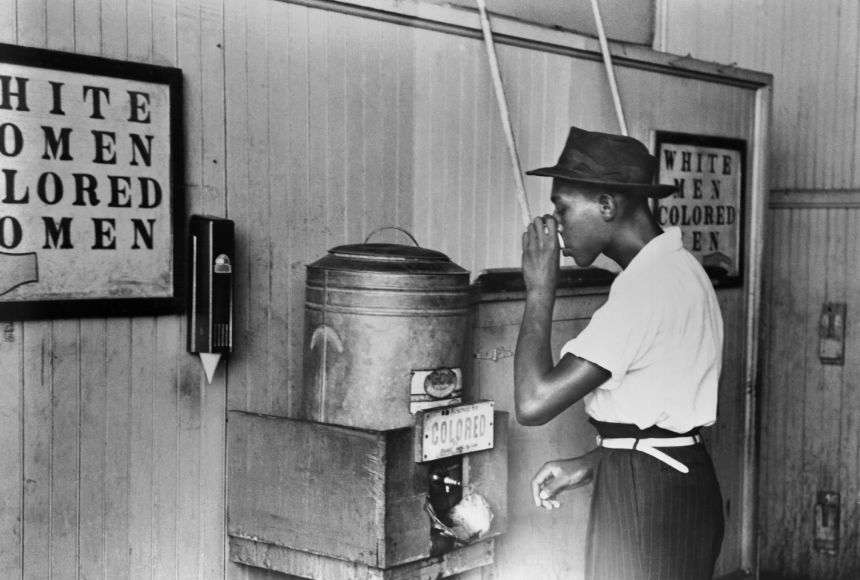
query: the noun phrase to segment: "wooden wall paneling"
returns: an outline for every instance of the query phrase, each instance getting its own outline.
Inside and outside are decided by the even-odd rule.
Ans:
[[[364,163],[364,141],[368,134],[365,115],[365,92],[368,88],[366,81],[364,36],[367,24],[363,19],[351,19],[343,29],[345,57],[345,90],[344,97],[345,119],[345,149],[342,161],[345,172],[345,187],[344,196],[346,236],[349,243],[361,243],[369,232],[367,217],[364,211],[367,206],[367,189],[366,174],[367,168]]]
[[[506,196],[505,191],[494,191],[490,187],[487,162],[490,145],[491,125],[496,124],[501,128],[498,108],[491,86],[489,66],[485,49],[467,52],[468,57],[464,63],[463,102],[464,125],[469,130],[463,138],[464,174],[461,182],[465,215],[464,226],[460,231],[461,252],[458,263],[470,271],[473,279],[478,275],[477,264],[486,262],[486,256],[492,244],[493,218],[496,211],[496,198]]]
[[[104,437],[105,451],[105,554],[104,569],[106,578],[123,578],[129,574],[129,481],[131,469],[129,453],[131,444],[128,426],[131,416],[131,377],[129,371],[131,367],[131,320],[127,318],[109,320],[107,328],[107,343],[105,374],[108,391],[106,421]]]
[[[142,2],[131,2],[126,5],[126,28],[129,32],[128,37],[128,60],[139,62],[152,63],[155,50],[153,45],[155,37],[153,26],[153,0]]]
[[[50,576],[50,519],[51,403],[52,391],[51,387],[52,371],[51,360],[52,334],[50,321],[33,321],[25,323],[23,331],[24,348],[23,359],[24,417],[23,431],[24,447],[23,512],[23,528],[25,535],[23,550],[23,566],[28,576],[46,578]]]
[[[225,78],[230,80],[224,86],[225,112],[225,152],[227,217],[234,221],[235,228],[234,237],[236,264],[234,279],[234,315],[233,333],[234,347],[227,369],[229,373],[228,408],[249,408],[252,389],[250,378],[254,336],[260,335],[252,325],[251,314],[255,308],[252,301],[255,278],[252,278],[251,255],[253,248],[251,237],[260,228],[251,219],[251,205],[248,201],[250,178],[250,152],[247,143],[249,108],[249,82],[247,59],[260,56],[247,52],[247,15],[244,2],[227,2],[224,6],[224,54]]]
[[[74,31],[74,52],[97,56],[110,56],[103,53],[103,42],[101,18],[102,9],[100,0],[77,0],[72,4],[74,8],[74,20],[70,21],[57,19],[57,28],[65,27]],[[53,17],[63,13],[59,12],[52,12]],[[118,58],[115,52],[111,57]],[[72,51],[72,46],[67,49]],[[66,2],[67,8],[70,3]],[[125,30],[125,24],[122,29]],[[114,46],[114,50],[118,49]]]
[[[804,575],[815,575],[821,556],[812,549],[810,530],[814,530],[814,510],[815,494],[820,488],[827,465],[822,455],[825,433],[821,418],[828,387],[821,380],[822,369],[818,357],[818,330],[822,304],[826,299],[825,289],[826,269],[826,209],[815,209],[806,212],[806,224],[809,234],[805,265],[807,270],[804,276],[807,280],[807,288],[804,324],[802,328],[806,362],[805,374],[800,377],[805,412],[802,418],[803,437],[797,452],[801,455],[802,469],[799,473],[799,483],[801,494],[795,499],[801,512],[800,525],[795,531],[796,537],[795,549],[802,561],[797,564]],[[827,422],[833,422],[832,416]]]
[[[571,92],[573,86],[581,81],[573,77],[571,64],[569,59],[561,55],[545,54],[544,58],[543,77],[542,82],[544,89],[544,102],[541,108],[541,129],[540,146],[529,159],[528,165],[524,167],[525,171],[554,164],[558,158],[569,133]],[[552,180],[544,177],[536,176],[527,178],[533,180],[529,189],[531,205],[539,212],[551,212],[555,209],[550,199]]]
[[[778,88],[774,95],[787,97],[785,117],[777,117],[785,123],[778,129],[780,137],[794,133],[795,138],[784,139],[776,139],[787,143],[787,158],[795,161],[780,168],[782,172],[773,174],[782,178],[779,183],[771,184],[776,187],[805,187],[802,177],[803,163],[799,163],[799,152],[808,150],[808,143],[804,140],[808,134],[804,130],[804,107],[808,106],[802,93],[803,76],[791,74],[792,67],[807,71],[807,66],[803,59],[807,49],[793,42],[786,41],[780,46],[784,53],[785,67],[779,77]],[[789,35],[797,35],[796,23],[798,19],[793,8],[799,3],[785,3],[783,20],[785,33]]]
[[[266,409],[273,414],[290,414],[290,370],[297,364],[292,354],[289,316],[296,290],[296,282],[291,274],[296,255],[301,253],[301,237],[305,232],[300,220],[307,176],[305,153],[308,139],[307,106],[308,96],[307,9],[271,2],[267,20],[270,58],[268,67],[269,169],[269,195],[268,236],[270,268],[266,306],[268,317],[265,328],[269,336],[266,361],[261,361],[267,370],[267,380],[258,387],[267,391]]]
[[[226,535],[225,531],[226,455],[225,447],[226,433],[226,400],[228,355],[216,371],[212,383],[208,385],[202,377],[199,383],[202,391],[200,409],[202,415],[201,428],[197,433],[191,432],[194,442],[199,445],[199,475],[195,482],[200,498],[199,532],[201,540],[199,576],[201,580],[224,577]],[[222,0],[202,0],[200,6],[201,84],[202,108],[204,113],[200,149],[202,153],[202,209],[205,213],[227,217],[225,161],[226,153],[224,88],[226,83],[224,60],[224,9]],[[184,355],[185,363],[197,366],[197,357]]]
[[[836,106],[833,116],[833,133],[836,138],[836,143],[842,143],[843,147],[836,146],[834,153],[834,186],[838,188],[848,188],[857,183],[854,179],[855,153],[858,149],[855,139],[857,121],[854,97],[857,93],[858,73],[860,62],[855,56],[860,53],[860,5],[853,2],[843,2],[839,7],[840,15],[837,19],[839,45],[832,72],[827,82],[835,82]]]
[[[77,571],[73,563],[77,563],[79,507],[79,424],[80,406],[78,341],[79,337],[79,322],[75,320],[58,320],[53,322],[51,390],[51,421],[50,488],[50,553],[52,579],[77,578]]]
[[[770,401],[769,392],[765,386],[774,373],[768,353],[772,351],[775,338],[773,307],[769,305],[762,310],[760,329],[761,346],[760,351],[760,381],[757,387],[757,404],[758,431],[754,439],[757,451],[757,478],[755,494],[754,532],[757,549],[760,554],[768,540],[761,531],[768,527],[768,519],[777,489],[773,484],[769,486],[770,492],[766,495],[759,490],[768,489],[770,472],[766,467],[773,463],[774,450],[761,444],[766,435],[770,432],[770,426],[763,424],[760,420],[763,409]],[[783,232],[777,230],[773,212],[766,216],[768,235],[765,240],[764,255],[771,255],[774,247],[780,243]],[[775,276],[776,266],[773,260],[763,262],[762,275],[762,296],[770,295],[775,284]]]
[[[47,48],[66,51],[74,51],[76,46],[75,37],[75,31],[74,27],[67,26],[69,22],[74,22],[74,13],[75,7],[73,3],[59,1],[57,0],[45,0],[46,19],[45,23],[47,43]]]
[[[183,356],[185,364],[197,369],[197,393],[187,401],[196,405],[188,408],[190,423],[196,428],[180,432],[189,453],[196,448],[196,456],[182,459],[196,473],[186,482],[190,491],[195,491],[199,499],[193,509],[197,517],[192,520],[198,540],[197,573],[200,579],[223,577],[225,562],[225,506],[226,455],[224,445],[226,434],[226,372],[229,356],[218,368],[211,384],[207,384],[197,357]],[[189,57],[199,59],[195,64],[199,76],[190,75],[188,84],[200,87],[193,93],[192,107],[201,107],[200,132],[193,134],[191,158],[195,160],[186,167],[190,183],[199,183],[199,189],[189,197],[191,211],[223,216],[226,210],[225,142],[224,65],[224,23],[223,4],[218,0],[201,0],[197,10],[199,22],[190,36],[198,42],[199,50],[190,49]]]
[[[847,57],[842,68],[844,76],[852,80],[845,90],[850,94],[857,95],[860,91],[860,58],[856,58],[860,51],[860,10],[855,3],[846,2],[842,9],[845,16],[841,21],[851,32],[853,36],[845,35],[844,38],[851,39],[852,43],[846,42]],[[836,119],[845,122],[846,132],[843,142],[846,150],[844,156],[846,165],[843,170],[846,180],[845,187],[855,187],[860,181],[860,170],[856,163],[857,152],[860,151],[860,131],[857,130],[860,123],[855,113],[856,109],[854,102],[847,101],[847,112],[843,115],[839,115]]]
[[[178,502],[180,458],[178,441],[180,437],[179,422],[179,393],[178,382],[181,360],[189,356],[185,352],[185,344],[181,340],[180,317],[156,317],[154,355],[154,376],[151,420],[153,424],[152,441],[153,462],[151,466],[153,491],[152,500],[152,521],[153,531],[152,544],[153,558],[151,571],[153,578],[170,578],[177,577],[180,556],[178,539],[179,521],[186,514]]]
[[[152,574],[154,578],[176,577],[180,559],[178,538],[180,510],[178,503],[179,481],[179,368],[186,357],[182,331],[182,316],[156,317],[155,374],[152,407],[153,432],[152,449],[153,457],[157,459],[152,466],[153,498],[152,515],[153,529],[152,548],[154,555],[152,563]],[[178,66],[177,0],[151,0],[149,4],[151,31],[148,35],[151,39],[153,64],[164,66]],[[137,40],[143,48],[147,41]],[[189,194],[182,192],[187,201]],[[185,201],[184,208],[191,206]]]
[[[785,330],[791,335],[791,341],[795,346],[794,358],[798,361],[786,385],[787,390],[784,394],[794,401],[786,409],[786,459],[783,465],[787,493],[782,508],[788,512],[785,521],[788,551],[782,558],[789,570],[801,570],[805,576],[808,566],[808,556],[797,548],[802,545],[808,545],[808,539],[803,536],[809,533],[811,522],[800,507],[810,499],[804,487],[804,471],[803,443],[806,408],[806,389],[805,380],[810,358],[814,353],[809,346],[809,281],[806,275],[809,269],[809,254],[812,242],[809,219],[803,213],[795,211],[792,216],[792,227],[794,231],[791,253],[793,259],[792,270],[797,279],[791,292],[792,303],[790,308],[794,324]]]
[[[127,424],[130,441],[129,451],[128,512],[129,579],[152,578],[152,565],[156,555],[153,551],[153,539],[154,469],[155,457],[153,453],[154,425],[154,404],[156,353],[155,319],[151,317],[134,318],[131,329],[131,357],[129,371],[131,385]]]
[[[199,77],[189,79],[198,84],[202,119],[201,132],[191,134],[194,141],[193,156],[200,159],[201,182],[198,196],[191,197],[192,207],[205,214],[226,217],[225,166],[225,139],[224,135],[225,115],[224,88],[226,83],[224,61],[224,17],[222,0],[200,0],[199,13]],[[198,169],[192,165],[193,177]],[[219,374],[223,371],[223,367],[218,367]]]
[[[463,59],[458,56],[466,52],[465,44],[469,40],[461,38],[452,38],[445,45],[439,71],[444,80],[435,99],[434,125],[438,130],[433,133],[436,139],[434,150],[436,162],[433,177],[435,186],[429,193],[433,210],[430,226],[435,231],[431,235],[436,241],[433,247],[451,257],[456,261],[462,257],[458,243],[462,225],[460,220],[450,220],[451,214],[462,216],[462,205],[464,201],[460,194],[459,185],[462,167],[458,153],[460,149],[459,143],[464,129],[461,124],[462,107],[460,100],[463,95]],[[438,235],[439,224],[444,224],[445,236]]]
[[[742,500],[744,425],[744,400],[745,392],[742,360],[745,352],[745,327],[744,306],[741,289],[725,289],[718,292],[724,323],[724,363],[721,375],[719,391],[718,420],[714,425],[703,431],[714,462],[723,497],[723,505],[726,524],[723,546],[716,574],[718,576],[736,571],[742,567],[741,557]]]
[[[289,330],[290,350],[282,355],[288,359],[292,409],[289,416],[299,416],[304,385],[304,307],[305,265],[323,257],[328,249],[345,242],[344,194],[346,187],[344,176],[345,143],[345,116],[343,96],[345,92],[344,16],[308,8],[302,17],[307,29],[304,40],[307,44],[305,65],[308,69],[307,132],[307,182],[303,198],[294,201],[295,213],[304,212],[304,229],[292,234],[291,268],[287,273],[290,286],[291,300],[286,306],[289,311]]]
[[[318,189],[314,186],[313,193],[325,200],[326,221],[325,228],[327,236],[325,242],[326,250],[337,245],[356,242],[349,239],[346,201],[350,186],[347,180],[347,120],[346,95],[349,90],[346,71],[347,65],[346,30],[351,19],[345,15],[309,10],[309,19],[320,31],[311,38],[313,52],[323,68],[319,76],[312,75],[314,97],[311,102],[314,123],[325,123],[323,151],[319,153],[321,165],[312,165],[312,184],[315,185],[315,175],[324,180]],[[323,252],[311,256],[314,261],[324,256]],[[300,333],[295,338],[302,340]],[[312,164],[316,156],[311,158]]]
[[[247,73],[247,125],[245,139],[239,146],[248,148],[248,182],[246,190],[237,192],[241,197],[241,202],[249,205],[249,222],[246,226],[248,250],[246,267],[249,273],[250,298],[248,320],[250,331],[244,338],[248,341],[243,347],[251,358],[246,368],[248,381],[249,408],[261,412],[267,411],[269,400],[268,367],[259,358],[270,349],[268,329],[269,317],[268,301],[272,291],[269,247],[272,242],[269,211],[272,193],[269,188],[268,174],[271,168],[268,149],[271,129],[269,115],[271,94],[269,85],[270,47],[273,40],[269,38],[268,3],[263,0],[255,0],[246,5],[246,44],[245,49]],[[287,63],[277,63],[281,67]]]
[[[814,460],[818,463],[817,468],[818,474],[813,494],[819,491],[836,491],[843,498],[856,496],[846,495],[848,483],[840,477],[841,449],[841,421],[835,419],[842,414],[842,391],[846,388],[844,380],[844,365],[819,364],[819,376],[816,384],[812,385],[819,402],[818,414],[810,417],[812,423],[816,425],[810,432],[817,435],[810,440]],[[824,209],[821,227],[825,233],[822,245],[821,268],[824,272],[824,294],[823,301],[847,303],[846,287],[846,226],[849,215],[848,211],[841,209]],[[843,558],[818,552],[812,562],[815,577],[826,578],[838,576]],[[840,510],[844,514],[851,500],[841,499]],[[842,531],[852,525],[852,520],[846,518],[841,524]],[[816,311],[813,301],[813,312],[820,312],[821,304]],[[810,510],[814,517],[814,510]]]
[[[857,524],[860,510],[858,503],[846,498],[856,498],[860,492],[860,429],[856,411],[860,406],[860,393],[856,387],[860,382],[860,372],[855,361],[860,360],[860,313],[854,302],[849,302],[847,307],[845,356],[846,364],[843,370],[843,381],[840,400],[840,434],[838,472],[842,495],[842,523],[840,543],[840,561],[841,579],[848,580],[851,573],[856,576],[860,568],[860,528]],[[857,274],[860,270],[860,244],[856,244],[856,236],[860,228],[860,211],[852,210],[847,213],[845,232],[845,261],[841,265],[845,272],[844,289],[847,299],[860,294],[860,278]]]
[[[4,474],[0,482],[0,496],[4,499],[0,505],[0,576],[14,580],[23,578],[23,502],[22,483],[24,479],[24,388],[22,367],[23,343],[23,326],[21,322],[1,321],[0,326],[0,366],[3,370],[4,379],[0,389],[0,473]]]
[[[477,55],[472,51],[461,54],[458,83],[459,91],[455,110],[450,112],[458,129],[457,141],[459,153],[457,157],[457,174],[455,194],[461,219],[455,231],[450,233],[454,240],[453,245],[458,249],[454,255],[449,255],[454,262],[471,271],[474,253],[473,248],[475,233],[475,225],[484,218],[484,214],[477,215],[475,183],[475,147],[476,95],[474,89],[474,78]],[[463,262],[468,262],[470,266],[465,266]]]
[[[394,221],[401,226],[414,230],[413,210],[414,182],[413,178],[414,142],[416,138],[414,130],[415,104],[414,79],[416,55],[416,47],[413,28],[404,26],[394,27],[395,59],[393,65],[397,70],[395,99],[393,106],[396,116],[396,139],[391,153],[393,156],[390,161],[394,165],[393,185],[395,189],[394,204],[395,210]]]
[[[380,137],[370,141],[369,164],[374,170],[373,186],[377,193],[380,216],[378,224],[382,225],[399,224],[397,201],[398,197],[410,195],[411,191],[400,191],[397,180],[399,158],[398,153],[401,116],[397,108],[398,102],[398,83],[401,73],[398,63],[400,27],[376,22],[375,34],[371,34],[374,52],[373,68],[376,85],[376,90],[370,94],[372,116],[370,122],[378,127]]]
[[[202,536],[201,478],[205,472],[201,465],[201,434],[203,430],[203,384],[205,380],[199,361],[187,357],[180,371],[179,424],[179,476],[178,505],[180,512],[178,531],[178,551],[182,556],[177,564],[179,577],[200,578],[204,540]],[[186,145],[185,152],[185,181],[186,211],[190,214],[203,212],[205,208],[205,176],[202,139],[205,129],[205,98],[203,94],[204,54],[200,1],[187,0],[177,6],[177,28],[181,32],[177,39],[177,65],[183,69],[184,87]]]
[[[150,0],[152,27],[151,34],[153,64],[164,66],[175,66],[177,61],[177,22],[175,18],[176,10],[176,0]]]
[[[792,259],[790,248],[794,232],[791,227],[791,210],[771,212],[770,229],[774,255],[769,274],[765,279],[766,295],[772,296],[766,316],[767,324],[766,342],[762,351],[765,358],[760,405],[762,415],[785,418],[781,421],[761,421],[760,442],[759,528],[760,554],[772,554],[775,559],[781,559],[787,549],[787,536],[788,524],[784,507],[787,495],[787,482],[782,469],[787,459],[787,405],[795,399],[790,391],[788,378],[802,362],[797,354],[797,344],[779,340],[796,323],[790,313],[792,301],[790,284]]]
[[[499,252],[495,264],[500,265],[504,264],[508,256],[516,255],[517,246],[521,247],[522,219],[516,197],[516,188],[514,178],[514,170],[511,163],[498,110],[490,108],[487,113],[492,114],[499,129],[498,141],[492,145],[498,148],[499,155],[497,169],[499,176],[498,186],[493,192],[499,212],[500,221],[498,230],[491,233],[493,242]],[[528,140],[521,129],[527,116],[528,96],[524,75],[530,72],[528,51],[498,44],[497,49],[500,73],[504,82],[510,113],[510,120],[518,150],[528,149]]]
[[[383,157],[383,143],[393,140],[389,101],[384,101],[385,91],[390,86],[383,71],[386,62],[385,51],[386,31],[391,31],[393,25],[369,19],[363,23],[363,36],[361,42],[363,56],[362,65],[364,70],[362,91],[364,100],[362,113],[364,125],[362,160],[365,179],[365,206],[361,212],[366,217],[365,228],[368,233],[378,228],[390,225],[392,203],[395,192],[384,187],[385,177],[390,171],[390,166]],[[400,243],[410,243],[399,236]]]
[[[87,319],[80,322],[80,439],[79,446],[80,468],[80,507],[78,568],[82,577],[101,578],[104,572],[106,521],[106,455],[107,407],[109,394],[106,374],[107,360],[107,323],[105,319]]]
[[[436,184],[443,177],[445,116],[444,98],[445,90],[452,83],[441,74],[447,70],[445,49],[437,46],[434,32],[416,31],[417,55],[420,61],[416,63],[416,139],[415,162],[416,186],[414,206],[415,210],[413,234],[422,246],[444,251],[438,239],[434,235],[433,225],[439,223],[439,203],[438,198],[442,193]]]
[[[78,401],[65,397],[65,404],[73,407],[64,412],[73,413],[66,426],[54,424],[52,428],[60,437],[73,441],[77,448],[74,457],[77,464],[52,475],[53,480],[63,485],[77,484],[76,497],[66,500],[74,503],[78,513],[71,524],[78,527],[74,546],[69,547],[70,553],[58,559],[57,565],[73,578],[78,574],[88,574],[94,578],[103,577],[107,569],[108,550],[120,551],[106,540],[109,525],[118,530],[124,517],[121,510],[113,510],[107,488],[109,473],[107,463],[108,405],[107,324],[105,320],[93,319],[76,322],[75,335],[68,338],[78,344],[75,355],[54,348],[53,357],[66,362],[67,369],[60,369],[59,375],[69,375],[73,371]],[[122,59],[128,54],[124,42],[104,43],[101,32],[102,10],[97,4],[50,2],[47,21],[50,48],[67,51]],[[126,27],[113,22],[124,36]],[[71,382],[64,385],[71,395]],[[61,379],[55,390],[69,379]],[[73,362],[79,366],[75,369],[67,367]]]
[[[0,20],[0,42],[12,44],[18,43],[18,20],[16,7],[17,5],[17,0],[0,0],[0,12],[6,16]]]
[[[17,13],[17,43],[26,46],[44,48],[47,46],[47,16],[46,18],[47,7],[44,0],[26,2],[22,5],[17,5],[11,10]]]

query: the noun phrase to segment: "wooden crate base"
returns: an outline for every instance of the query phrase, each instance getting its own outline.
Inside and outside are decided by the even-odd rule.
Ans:
[[[458,574],[494,563],[494,540],[490,539],[465,546],[441,555],[386,569],[382,569],[334,558],[323,556],[244,538],[230,536],[230,555],[232,562],[310,579],[349,578],[353,580],[433,580]]]

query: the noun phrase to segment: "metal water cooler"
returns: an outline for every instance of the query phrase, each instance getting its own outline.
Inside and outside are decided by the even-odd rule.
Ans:
[[[472,293],[467,272],[441,253],[414,245],[365,243],[340,246],[307,267],[304,374],[302,418],[294,419],[231,411],[228,519],[232,561],[311,579],[417,579],[444,578],[493,563],[495,538],[507,527],[507,413],[496,411],[492,400],[474,401],[462,369],[471,331]]]

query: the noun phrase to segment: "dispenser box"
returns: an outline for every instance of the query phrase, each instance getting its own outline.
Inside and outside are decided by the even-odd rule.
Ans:
[[[493,538],[507,529],[507,413],[495,411],[493,449],[462,455],[462,484],[470,484],[487,499],[494,515],[489,531],[473,542],[440,554],[431,540],[431,521],[426,509],[432,464],[415,462],[412,428],[383,431],[368,430],[232,411],[228,415],[228,529],[232,561],[307,578],[438,578],[493,563]]]
[[[234,224],[231,220],[209,216],[193,215],[189,221],[188,261],[190,272],[188,288],[188,339],[187,350],[191,353],[229,353],[232,347],[233,275],[234,247]]]

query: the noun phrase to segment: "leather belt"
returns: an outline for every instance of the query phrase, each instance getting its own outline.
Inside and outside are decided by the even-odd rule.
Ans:
[[[702,435],[697,435],[667,438],[603,438],[597,435],[597,444],[603,448],[636,450],[647,454],[672,467],[682,473],[689,473],[688,467],[660,450],[659,448],[682,447],[698,444],[702,442]]]

